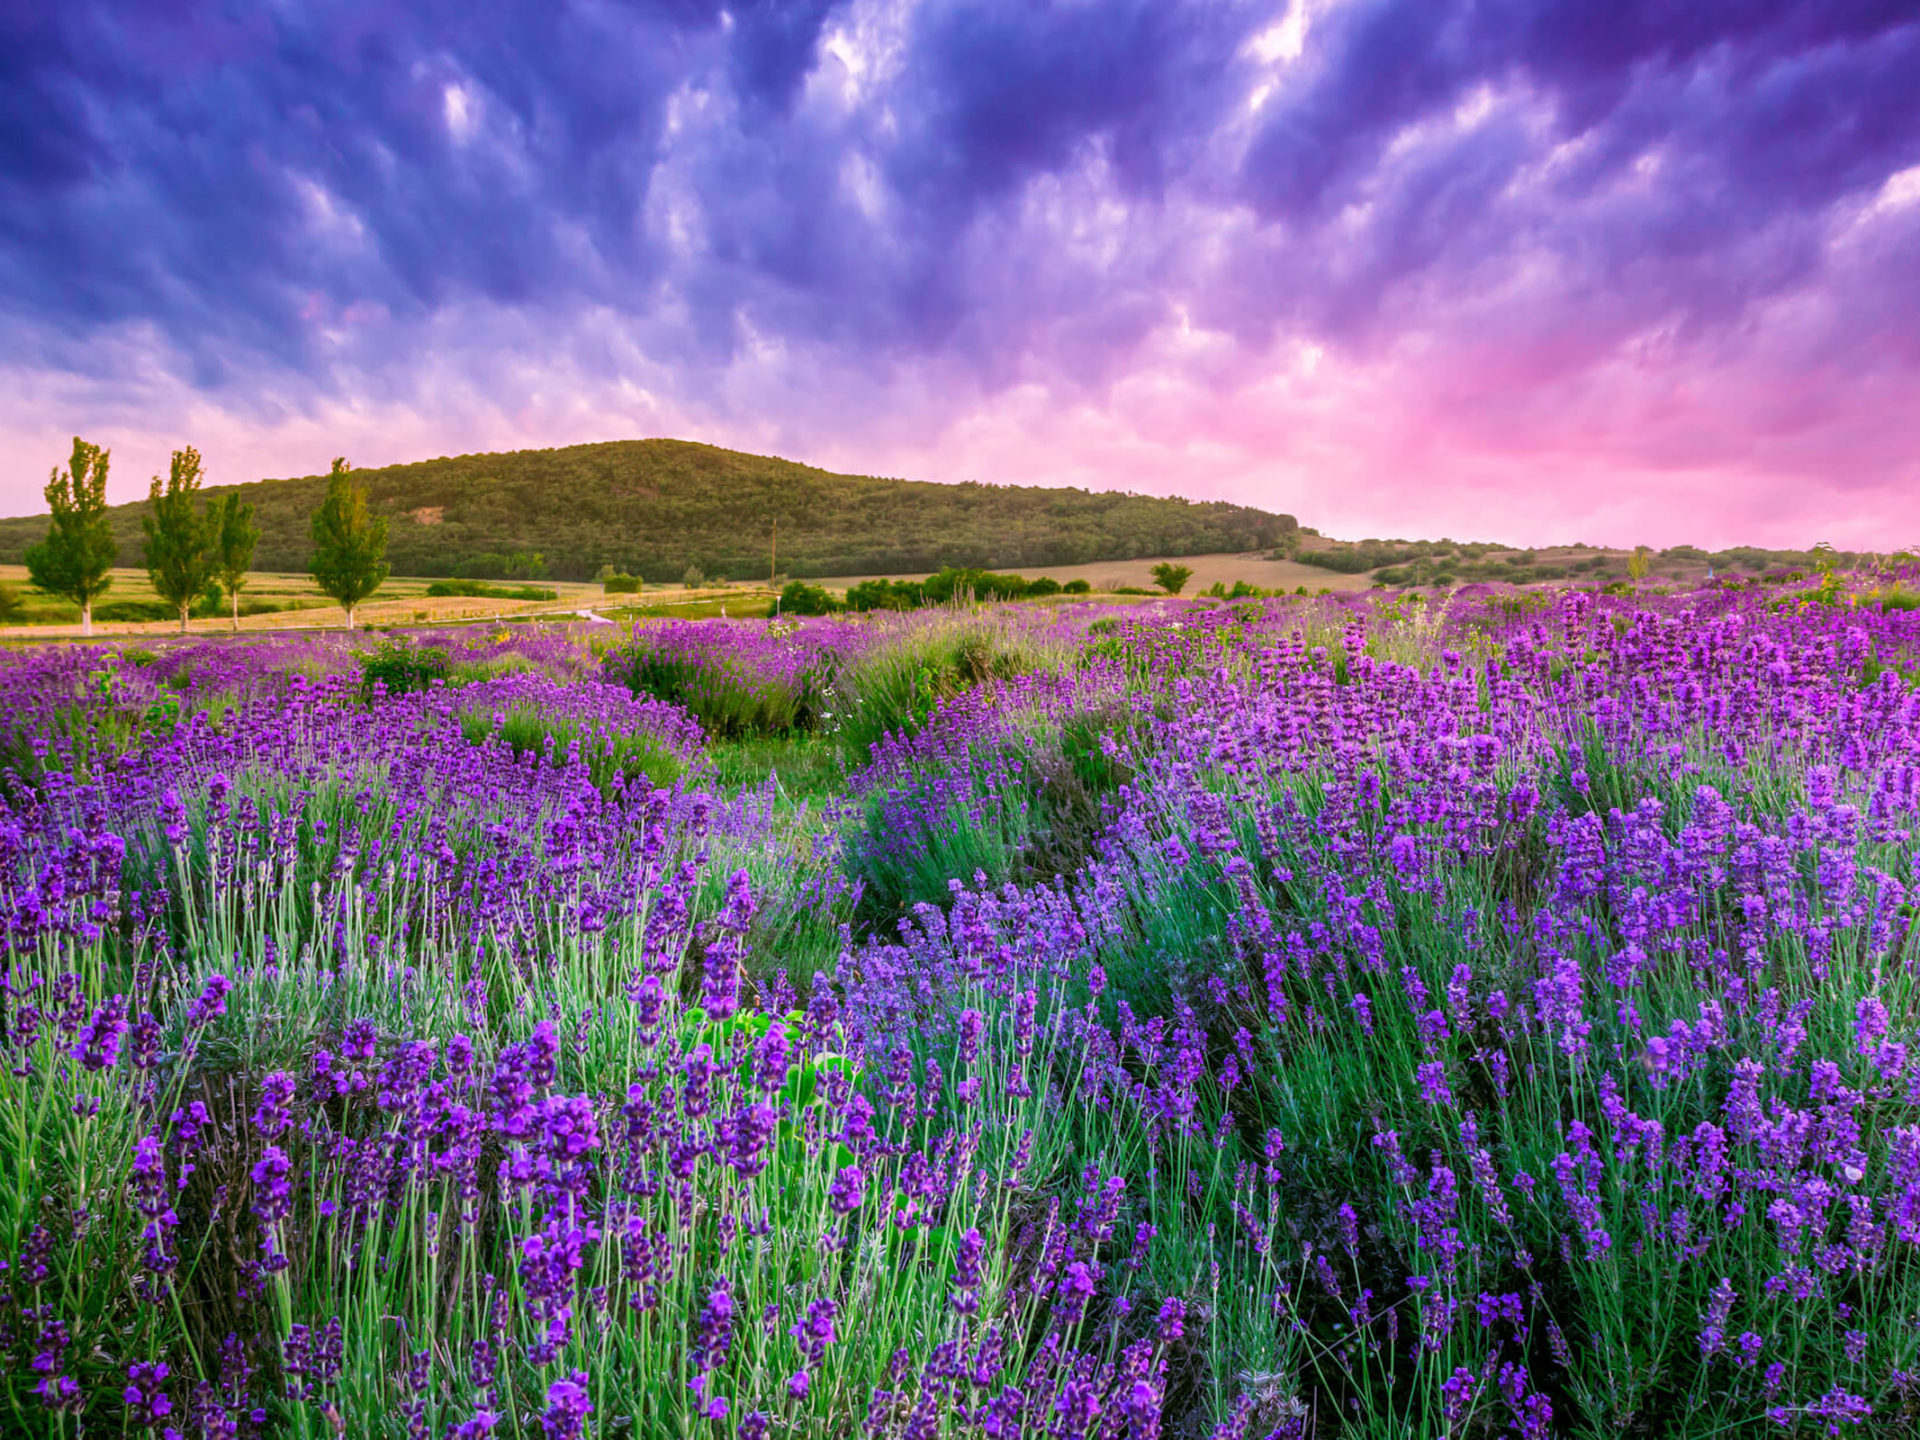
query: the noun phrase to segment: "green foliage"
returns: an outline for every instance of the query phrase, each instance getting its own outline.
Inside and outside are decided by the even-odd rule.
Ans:
[[[1230,588],[1222,582],[1217,582],[1202,593],[1210,598],[1230,600],[1268,598],[1288,593],[1282,588],[1266,588],[1251,583],[1243,579],[1237,579]]]
[[[577,744],[579,758],[602,791],[611,791],[616,778],[629,784],[643,776],[656,786],[669,786],[685,772],[681,761],[652,738],[644,735],[614,735],[564,719],[556,719],[531,706],[520,706],[503,713],[474,710],[460,715],[461,732],[468,742],[478,744],[491,740],[512,750],[518,756],[539,756],[546,764],[565,766]]]
[[[544,556],[537,552],[522,550],[509,553],[485,552],[464,558],[454,563],[452,572],[453,578],[486,580],[543,578],[548,573]]]
[[[704,571],[698,564],[688,566],[681,576],[681,584],[688,589],[696,589],[703,588],[707,583],[708,578]]]
[[[143,519],[145,534],[144,560],[154,592],[177,613],[182,632],[186,630],[190,610],[216,580],[219,566],[218,533],[196,503],[201,481],[201,458],[196,449],[174,450],[165,487],[158,476],[152,478],[148,500],[149,512]]]
[[[756,674],[734,657],[655,647],[642,630],[631,643],[608,653],[604,661],[606,677],[632,691],[683,706],[713,738],[725,740],[786,735],[811,723],[817,697],[808,686],[800,690]]]
[[[845,776],[839,748],[828,738],[817,734],[791,734],[775,737],[752,737],[713,746],[709,752],[714,768],[714,785],[727,794],[772,784],[784,800],[801,802],[829,800],[844,792]]]
[[[1041,576],[1027,583],[1025,594],[1026,598],[1043,598],[1060,593],[1062,588],[1059,582],[1047,576]]]
[[[215,501],[211,509],[209,523],[214,539],[215,573],[232,602],[234,626],[237,630],[240,613],[240,592],[245,586],[260,532],[252,505],[243,501],[237,492],[230,491]]]
[[[108,572],[117,557],[117,542],[104,497],[111,453],[74,436],[69,470],[54,470],[44,491],[51,522],[41,542],[25,547],[24,557],[33,585],[49,594],[71,601],[80,608],[84,633],[91,633],[92,605],[112,585]]]
[[[1168,562],[1162,562],[1152,567],[1151,575],[1156,585],[1171,595],[1179,595],[1193,574],[1191,567]]]
[[[924,582],[896,580],[875,579],[862,582],[849,588],[845,598],[846,609],[863,612],[879,610],[904,611],[915,609],[926,603]]]
[[[313,547],[310,571],[320,590],[342,604],[348,628],[352,628],[354,607],[375,592],[389,572],[385,557],[388,519],[374,516],[369,507],[367,487],[350,479],[347,461],[336,457],[329,475],[325,497],[309,523]]]
[[[388,559],[397,574],[446,577],[475,556],[541,552],[554,578],[588,581],[604,563],[656,583],[677,582],[692,565],[706,577],[764,580],[768,530],[778,522],[780,564],[798,578],[854,574],[930,573],[944,567],[1039,567],[1259,548],[1273,545],[1295,525],[1291,517],[1218,502],[1200,503],[1064,488],[937,484],[839,475],[788,462],[679,441],[649,440],[440,459],[358,472],[373,512],[391,522]],[[261,532],[256,564],[265,570],[306,571],[314,558],[307,521],[329,487],[329,476],[256,482],[238,489],[255,507]],[[0,561],[16,560],[46,522],[0,520]],[[138,507],[117,507],[110,515],[114,535],[127,544],[139,537]]]
[[[941,701],[985,681],[1012,678],[1040,667],[1041,654],[1003,629],[958,616],[952,622],[915,630],[894,643],[874,648],[839,677],[836,686],[839,707],[838,734],[850,764],[865,763],[874,744],[890,733],[913,733],[921,728]]]
[[[639,577],[618,573],[611,573],[603,578],[603,587],[605,594],[638,594],[642,588],[642,582]]]
[[[1505,561],[1494,561],[1482,567],[1489,555],[1508,549],[1492,542],[1458,542],[1444,538],[1438,541],[1383,540],[1371,538],[1356,542],[1336,542],[1331,549],[1297,549],[1288,557],[1299,563],[1343,574],[1356,575],[1371,572],[1386,566],[1401,566],[1423,561],[1432,562],[1425,575],[1451,570],[1469,578],[1512,579],[1511,573],[1499,573],[1533,565],[1533,556],[1525,553]],[[1490,573],[1468,574],[1477,568],[1486,568]]]
[[[0,581],[0,625],[9,625],[20,622],[22,611],[22,601],[17,588],[7,581]]]
[[[1359,547],[1329,550],[1303,550],[1294,557],[1299,563],[1343,574],[1362,574],[1386,562],[1386,558],[1377,552]]]
[[[1091,583],[1084,579],[1076,578],[1065,583],[1061,588],[1061,593],[1072,595],[1084,595],[1091,592]]]
[[[1027,581],[1018,575],[994,573],[980,569],[947,567],[928,577],[922,586],[926,604],[945,604],[958,599],[986,602],[1024,598],[1028,589]]]
[[[1057,593],[1061,587],[1048,577],[1031,583],[1017,575],[994,573],[978,569],[947,567],[921,581],[871,579],[848,589],[845,608],[858,611],[887,610],[901,611],[961,601],[994,602]]]
[[[371,698],[376,684],[392,694],[425,690],[437,681],[445,681],[449,675],[450,660],[448,650],[442,646],[418,645],[395,641],[384,641],[360,656],[363,695]]]
[[[801,616],[820,616],[834,614],[844,607],[825,588],[808,584],[803,581],[795,580],[789,582],[769,609],[768,615]]]
[[[1118,708],[1104,707],[1051,719],[1022,717],[1013,736],[1003,734],[967,743],[920,767],[914,777],[891,776],[887,786],[868,792],[855,811],[844,862],[863,887],[865,919],[882,925],[917,905],[949,902],[952,878],[985,875],[988,885],[1043,882],[1076,872],[1088,860],[1107,819],[1102,800],[1136,775],[1127,756],[1138,718]],[[900,806],[893,793],[933,777],[933,803]]]
[[[558,592],[551,588],[531,585],[506,586],[470,579],[433,580],[426,588],[425,593],[431,597],[465,597],[513,600],[533,602],[552,601],[558,598]]]

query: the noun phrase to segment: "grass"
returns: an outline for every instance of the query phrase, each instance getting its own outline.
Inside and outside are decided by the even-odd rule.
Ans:
[[[711,746],[708,753],[714,768],[714,783],[723,793],[734,794],[763,787],[771,780],[776,780],[779,797],[790,802],[818,804],[844,793],[845,774],[840,747],[829,738],[811,734],[772,737],[756,737],[720,742]]]
[[[688,767],[668,749],[647,736],[611,734],[522,706],[499,712],[468,711],[460,717],[461,734],[470,744],[499,743],[520,757],[540,757],[547,764],[566,765],[576,745],[580,759],[603,792],[611,790],[616,779],[630,783],[643,777],[656,786],[669,786],[684,775]]]

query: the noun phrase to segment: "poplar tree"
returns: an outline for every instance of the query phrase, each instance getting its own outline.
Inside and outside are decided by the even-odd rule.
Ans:
[[[209,523],[213,533],[217,575],[230,598],[233,630],[239,630],[239,593],[245,586],[260,532],[254,517],[254,505],[241,501],[237,493],[229,492],[213,508]]]
[[[352,629],[355,607],[374,592],[389,572],[384,557],[388,525],[385,517],[375,517],[369,508],[366,488],[350,479],[350,468],[344,458],[333,459],[326,496],[311,520],[310,533],[315,548],[310,573],[321,590],[344,607],[347,628]]]
[[[172,453],[169,473],[165,485],[157,475],[151,479],[148,513],[143,517],[146,565],[154,593],[176,607],[182,633],[186,633],[192,605],[204,595],[217,570],[216,535],[197,501],[202,478],[201,458],[196,449],[189,447]]]
[[[109,572],[118,554],[108,520],[105,493],[110,453],[75,436],[69,470],[54,469],[44,493],[52,517],[46,538],[26,550],[25,559],[32,583],[41,590],[79,605],[83,636],[91,636],[93,602],[111,586]]]

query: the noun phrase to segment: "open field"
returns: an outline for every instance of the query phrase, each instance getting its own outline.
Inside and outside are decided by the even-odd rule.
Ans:
[[[1218,582],[1230,588],[1237,579],[1264,588],[1292,589],[1303,584],[1312,592],[1324,586],[1338,591],[1365,589],[1373,582],[1366,575],[1344,575],[1289,561],[1267,559],[1267,552],[1255,551],[1173,557],[1161,556],[1078,565],[1004,567],[999,573],[1016,574],[1031,580],[1046,574],[1062,583],[1085,578],[1096,590],[1109,591],[1122,587],[1151,588],[1154,584],[1151,572],[1154,565],[1169,560],[1194,570],[1186,591],[1193,594]],[[922,574],[859,575],[835,576],[815,582],[840,591],[868,579],[924,579]]]
[[[639,606],[671,614],[727,606],[734,615],[770,604],[771,591],[751,585],[689,590],[682,586],[648,588],[642,595],[607,595],[600,584],[542,580],[531,583],[557,592],[555,601],[529,601],[426,595],[431,578],[393,577],[383,583],[375,597],[357,608],[356,624],[374,627],[447,624],[490,619],[569,615],[584,609],[607,615]],[[242,592],[243,600],[266,600],[285,608],[240,618],[242,633],[336,629],[345,619],[340,607],[319,592],[309,576],[257,571]],[[76,622],[0,626],[0,640],[41,640],[78,637],[81,628]],[[157,601],[144,570],[115,568],[109,600]],[[95,621],[96,636],[161,636],[179,633],[177,620],[136,622]],[[230,634],[232,622],[224,611],[216,616],[195,616],[188,625],[191,635]],[[26,592],[28,581],[24,566],[0,566],[0,579]],[[53,608],[43,597],[31,596],[30,606]]]
[[[1913,920],[1920,802],[1920,611],[1910,582],[1886,573],[1636,596],[1541,590],[1427,599],[1380,592],[1232,603],[1086,600],[797,621],[478,626],[394,638],[322,633],[115,640],[0,653],[0,1061],[0,1430],[18,1435],[153,1434],[169,1414],[207,1435],[326,1437],[693,1435],[1430,1437],[1909,1433],[1920,1354],[1920,958]]]
[[[427,596],[428,577],[392,577],[358,611],[357,622],[374,627],[445,624],[498,618],[569,614],[586,608],[604,614],[641,605],[650,612],[685,613],[688,603],[698,607],[697,614],[717,614],[723,605],[734,616],[766,609],[772,593],[753,583],[689,590],[681,585],[648,586],[639,596],[606,594],[600,583],[542,580],[527,582],[556,591],[557,600],[549,602]],[[1195,572],[1187,593],[1241,580],[1267,588],[1357,590],[1371,586],[1371,579],[1266,558],[1263,551],[1176,557]],[[318,592],[309,575],[256,571],[242,593],[244,601],[266,601],[286,608],[241,618],[244,633],[339,628],[344,618],[340,608]],[[1008,571],[1032,578],[1046,573],[1063,582],[1083,577],[1100,590],[1152,587],[1151,567],[1168,557],[1075,566],[1018,568]],[[115,568],[108,600],[156,601],[144,569]],[[95,622],[96,635],[162,635],[179,631],[177,621]],[[77,623],[0,626],[0,639],[70,638],[79,635]],[[56,604],[30,592],[24,566],[0,564],[0,580],[14,585],[35,609],[52,610]],[[189,633],[210,635],[230,631],[232,622],[224,615],[193,618]],[[813,581],[838,592],[872,576],[839,576]],[[882,578],[921,579],[925,573]]]

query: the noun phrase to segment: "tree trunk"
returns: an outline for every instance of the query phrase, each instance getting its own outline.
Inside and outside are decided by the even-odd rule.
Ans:
[[[232,614],[232,630],[237,633],[239,629],[238,596],[238,589],[230,589],[230,594]]]
[[[180,624],[180,634],[188,634],[191,601],[181,603],[179,612]]]
[[[345,616],[345,628],[350,631],[354,628],[354,606],[351,604],[344,604],[343,608]]]
[[[82,637],[90,637],[92,633],[92,603],[90,598],[82,602],[81,606],[82,612]]]

